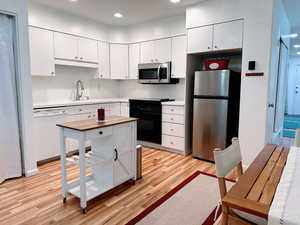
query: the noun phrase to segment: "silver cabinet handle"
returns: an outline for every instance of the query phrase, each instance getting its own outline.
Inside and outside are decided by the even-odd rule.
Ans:
[[[51,75],[55,75],[55,72],[51,72]]]
[[[215,49],[219,48],[217,47],[219,46],[215,46]]]
[[[78,59],[78,56],[73,57],[76,59]]]
[[[274,104],[271,103],[269,104],[268,105],[269,108],[274,108]]]
[[[209,45],[208,48],[209,49],[210,49]]]
[[[81,60],[83,60],[83,57],[80,57]]]

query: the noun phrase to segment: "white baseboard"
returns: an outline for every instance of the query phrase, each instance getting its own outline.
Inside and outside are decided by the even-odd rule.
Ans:
[[[33,176],[37,174],[38,174],[39,171],[36,167],[36,169],[25,171],[25,176],[28,177]]]

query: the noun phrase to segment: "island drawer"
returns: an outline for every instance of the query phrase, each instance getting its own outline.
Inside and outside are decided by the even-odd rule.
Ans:
[[[112,135],[113,131],[112,127],[105,127],[96,129],[88,131],[87,130],[86,137],[88,139],[90,139],[102,137],[106,137]]]

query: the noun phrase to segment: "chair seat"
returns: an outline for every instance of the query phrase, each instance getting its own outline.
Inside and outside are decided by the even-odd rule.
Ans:
[[[247,220],[249,222],[259,225],[265,225],[269,222],[265,219],[251,214],[235,209],[232,209],[231,207],[232,212],[243,219]]]

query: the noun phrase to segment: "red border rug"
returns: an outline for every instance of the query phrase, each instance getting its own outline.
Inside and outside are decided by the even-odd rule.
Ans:
[[[166,194],[151,205],[144,210],[139,214],[127,223],[125,224],[128,225],[134,225],[140,221],[145,217],[170,198],[185,186],[198,176],[202,174],[203,175],[205,175],[217,178],[215,175],[200,171],[196,171],[196,172],[182,182],[173,189]],[[216,207],[207,218],[202,225],[212,225],[214,222],[215,212],[218,208]],[[217,217],[221,216],[222,210],[220,206],[219,209],[217,213]],[[235,180],[227,179],[225,180],[232,182],[236,182]]]

